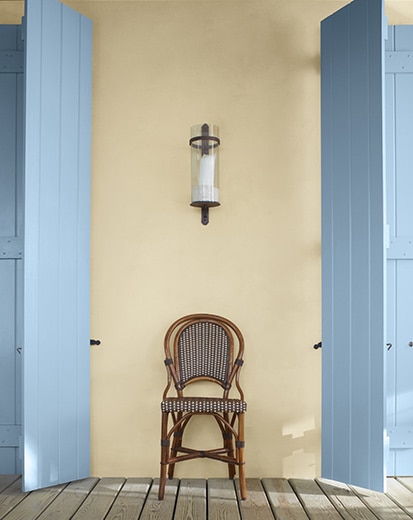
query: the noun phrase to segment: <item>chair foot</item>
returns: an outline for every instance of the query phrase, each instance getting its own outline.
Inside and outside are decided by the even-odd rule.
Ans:
[[[166,481],[160,481],[159,484],[158,496],[158,500],[163,500],[165,492]]]
[[[245,476],[244,465],[239,466],[239,477],[240,493],[241,499],[244,500],[247,498],[246,480]]]
[[[161,465],[161,470],[159,482],[158,494],[158,498],[159,500],[163,500],[165,492],[166,482],[166,475],[167,467],[166,463]]]

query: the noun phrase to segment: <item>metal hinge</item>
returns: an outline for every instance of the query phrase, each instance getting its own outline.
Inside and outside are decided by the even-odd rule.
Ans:
[[[387,431],[389,439],[389,445],[390,449],[404,449],[413,448],[413,426],[405,427],[396,426],[394,427],[389,427]]]
[[[2,425],[0,428],[0,447],[19,447],[20,445],[21,429],[21,425]]]
[[[21,40],[24,41],[26,40],[26,17],[24,16],[22,17],[21,30]]]

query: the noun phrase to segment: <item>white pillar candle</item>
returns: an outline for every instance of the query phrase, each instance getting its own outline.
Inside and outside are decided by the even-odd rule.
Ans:
[[[199,168],[200,173],[199,182],[200,186],[208,186],[213,187],[214,185],[215,158],[215,155],[202,155],[200,159],[200,170]]]

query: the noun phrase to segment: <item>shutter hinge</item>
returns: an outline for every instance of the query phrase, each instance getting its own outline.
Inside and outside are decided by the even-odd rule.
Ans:
[[[26,17],[24,16],[22,17],[21,30],[21,40],[24,41],[26,40]]]

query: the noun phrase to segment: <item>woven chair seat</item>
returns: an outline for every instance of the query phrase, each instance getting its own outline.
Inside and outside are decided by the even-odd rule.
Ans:
[[[183,398],[167,398],[161,402],[161,408],[162,412],[178,412],[201,413],[220,413],[224,412],[233,413],[245,413],[247,408],[247,404],[244,400],[236,399],[210,398],[198,397],[185,397]]]

